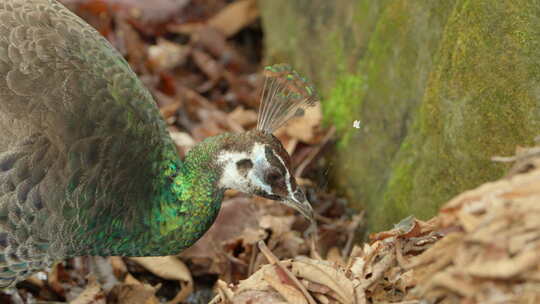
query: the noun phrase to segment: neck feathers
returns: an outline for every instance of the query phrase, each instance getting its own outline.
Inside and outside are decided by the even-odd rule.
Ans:
[[[174,147],[160,152],[161,158],[154,163],[155,178],[146,181],[152,184],[153,191],[151,195],[142,201],[129,202],[128,209],[121,213],[124,217],[102,224],[108,226],[100,229],[101,233],[86,233],[87,237],[84,246],[69,253],[77,256],[81,250],[86,254],[97,255],[150,256],[159,256],[177,254],[194,243],[204,234],[214,221],[220,209],[224,191],[217,186],[217,182],[221,173],[219,168],[214,163],[215,155],[220,149],[220,136],[202,141],[190,151],[183,162],[179,159]]]
[[[153,255],[174,254],[190,246],[206,232],[215,220],[221,206],[224,190],[219,187],[218,183],[222,170],[216,162],[217,155],[227,143],[227,134],[207,139],[194,147],[187,155],[182,164],[177,160],[171,160],[163,171],[159,193],[150,216],[151,228],[151,237],[153,241],[146,245],[147,249],[146,255]]]

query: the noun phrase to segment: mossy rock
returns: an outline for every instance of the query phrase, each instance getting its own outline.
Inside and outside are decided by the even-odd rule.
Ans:
[[[281,0],[261,1],[260,5],[266,37],[267,58],[269,62],[289,62],[311,78],[320,89],[326,122],[336,127],[341,137],[333,163],[333,183],[348,196],[353,206],[367,209],[370,230],[383,229],[411,214],[424,219],[433,215],[440,205],[458,193],[505,174],[506,165],[490,161],[493,155],[511,155],[517,145],[529,145],[540,132],[540,1],[521,0],[509,1],[474,0],[419,1],[399,0],[373,1]],[[352,128],[355,120],[360,121],[360,129]]]

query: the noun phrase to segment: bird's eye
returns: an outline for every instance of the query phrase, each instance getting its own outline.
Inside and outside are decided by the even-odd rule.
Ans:
[[[242,159],[236,163],[238,169],[242,171],[248,170],[252,168],[253,166],[253,164],[251,160],[249,159]]]
[[[275,183],[276,182],[280,179],[281,179],[281,174],[277,171],[270,171],[266,176],[266,181],[271,184]]]

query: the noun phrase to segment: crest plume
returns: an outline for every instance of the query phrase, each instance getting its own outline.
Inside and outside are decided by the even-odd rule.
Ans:
[[[306,107],[315,105],[319,100],[317,93],[310,82],[301,76],[288,65],[284,64],[277,64],[271,66],[265,67],[264,72],[265,80],[261,96],[261,104],[257,124],[257,129],[269,133],[273,132],[293,117],[298,116],[302,116]]]

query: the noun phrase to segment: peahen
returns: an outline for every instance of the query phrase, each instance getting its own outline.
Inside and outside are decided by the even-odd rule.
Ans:
[[[84,255],[155,256],[175,254],[195,243],[212,224],[218,214],[225,189],[231,188],[283,202],[312,218],[312,209],[303,192],[296,184],[289,156],[272,132],[286,121],[317,101],[316,95],[309,83],[284,64],[265,68],[266,79],[257,128],[241,134],[228,133],[208,138],[197,145],[181,160],[152,98],[125,61],[99,33],[55,0],[1,0],[0,5],[0,265],[0,287],[9,287],[33,273],[65,258]]]

